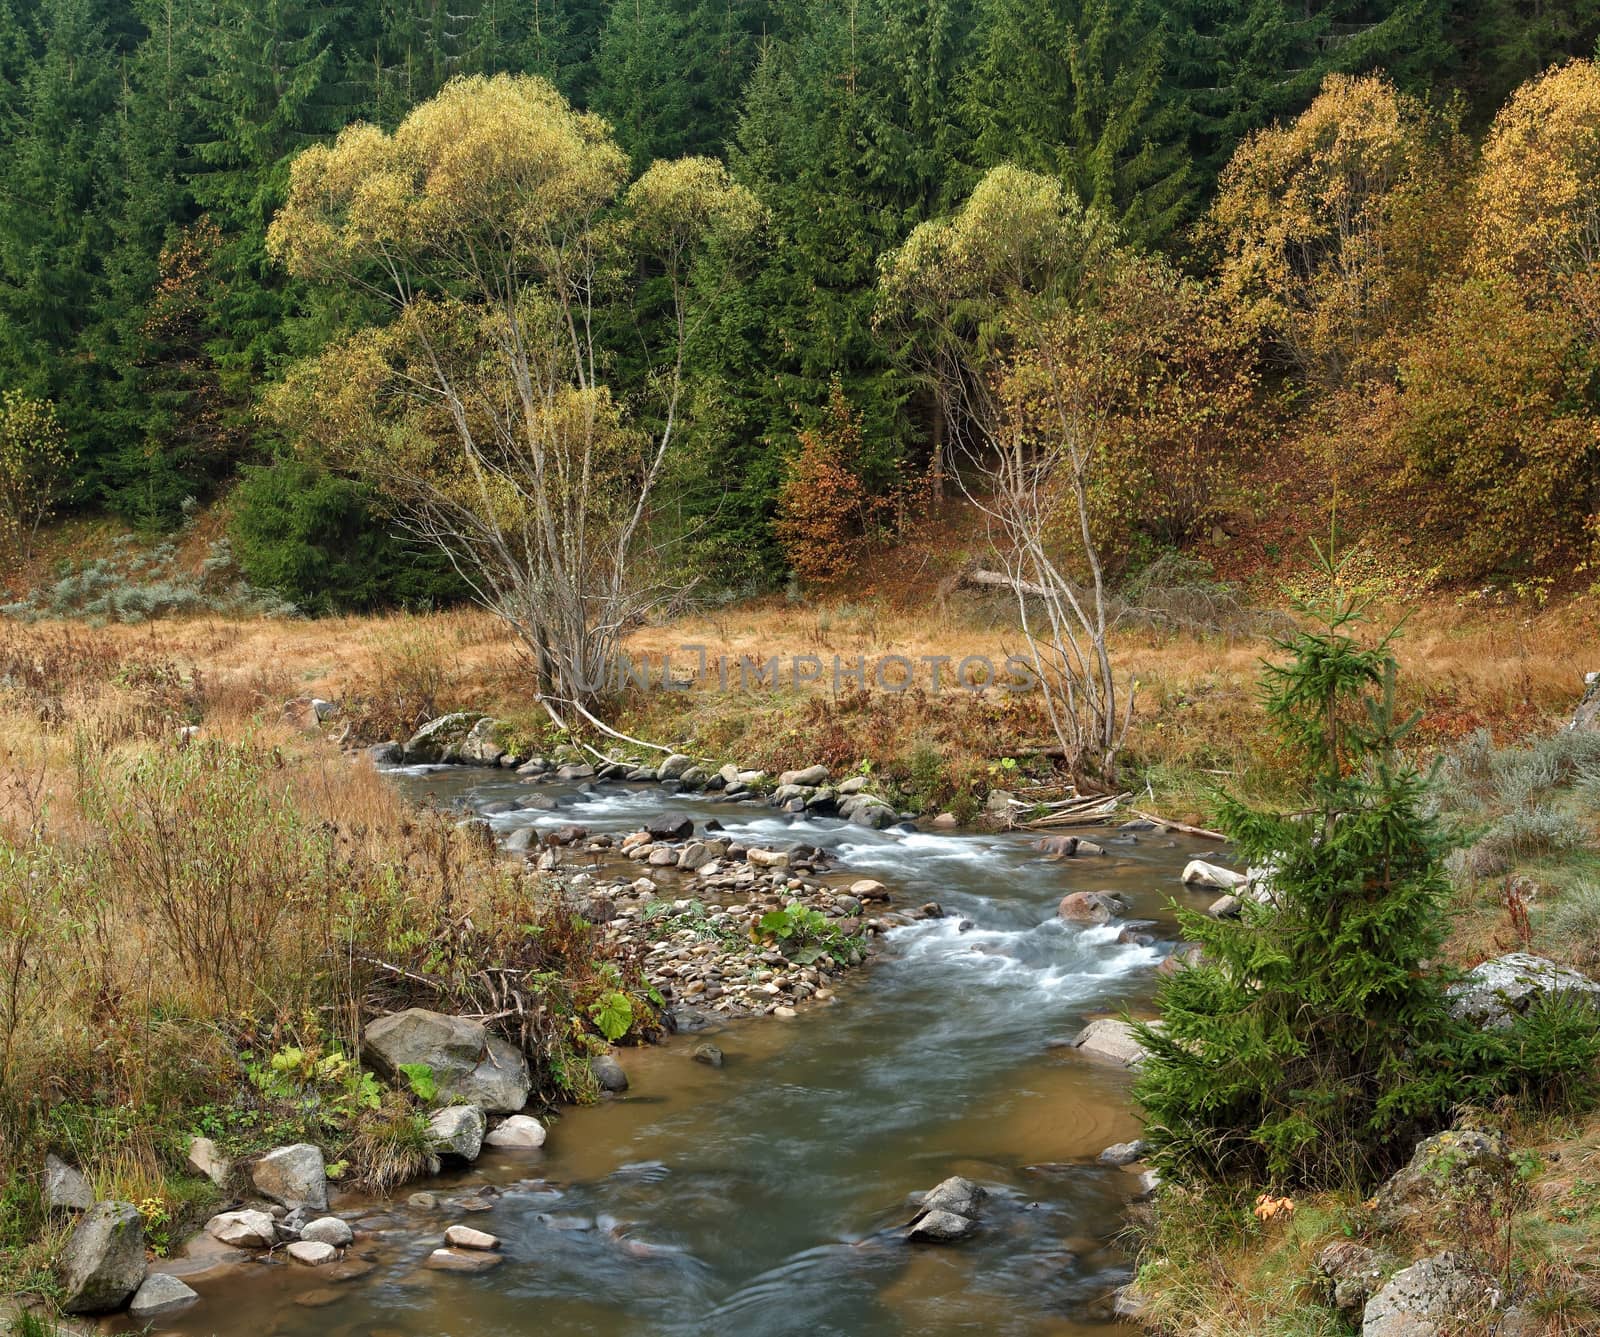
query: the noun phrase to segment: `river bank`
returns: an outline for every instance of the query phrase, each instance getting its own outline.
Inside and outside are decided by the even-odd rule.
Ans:
[[[519,943],[489,935],[486,925],[551,927],[524,897],[526,891],[480,839],[483,832],[511,824],[503,811],[473,817],[439,811],[418,816],[393,783],[331,754],[322,738],[343,737],[353,719],[368,729],[405,697],[394,678],[378,677],[381,694],[353,696],[313,734],[283,716],[276,678],[229,672],[226,662],[253,642],[241,632],[213,630],[220,656],[216,673],[165,657],[162,640],[47,631],[9,659],[13,711],[6,716],[6,742],[16,778],[8,789],[12,836],[36,829],[48,838],[15,866],[19,875],[46,867],[53,875],[13,880],[9,890],[43,886],[50,894],[24,964],[52,972],[22,977],[29,994],[31,1031],[12,1030],[8,1086],[51,1093],[48,1102],[7,1106],[22,1116],[6,1123],[25,1157],[8,1185],[7,1233],[2,1247],[9,1285],[50,1293],[49,1263],[65,1238],[28,1195],[48,1144],[89,1169],[95,1193],[140,1204],[151,1236],[169,1247],[217,1206],[215,1191],[182,1170],[186,1139],[199,1127],[230,1131],[251,1151],[298,1137],[327,1108],[270,1100],[245,1070],[312,1037],[321,1056],[356,1045],[349,1021],[369,992],[383,1010],[409,1000],[365,962],[345,977],[326,971],[328,944],[357,933],[369,955],[431,971],[442,962],[463,998],[477,990],[474,980],[503,953],[526,951],[526,936]],[[1044,861],[1022,838],[892,830],[908,812],[929,826],[939,814],[936,788],[917,792],[893,764],[905,742],[907,722],[926,721],[933,706],[893,704],[776,705],[749,715],[782,765],[808,766],[815,755],[800,750],[815,738],[836,749],[851,735],[866,746],[838,775],[891,794],[894,819],[884,830],[808,810],[805,794],[796,813],[752,804],[739,810],[746,821],[777,825],[744,833],[695,831],[695,840],[652,840],[627,865],[633,876],[599,878],[586,866],[620,856],[620,836],[638,827],[641,809],[590,821],[591,814],[553,808],[544,818],[553,827],[578,821],[598,836],[609,822],[616,849],[559,846],[559,880],[588,878],[561,905],[618,927],[569,941],[563,925],[556,935],[559,951],[543,961],[520,957],[530,969],[556,966],[565,1001],[539,1019],[541,1053],[563,1065],[574,1026],[595,1037],[593,1007],[613,987],[610,971],[634,972],[628,980],[636,999],[654,987],[665,1002],[679,984],[727,987],[692,969],[686,980],[679,968],[710,938],[730,939],[756,919],[786,909],[795,891],[833,924],[850,919],[850,884],[867,878],[894,889],[893,915],[938,903],[944,916],[897,925],[882,911],[860,916],[864,938],[894,944],[895,970],[902,955],[945,978],[974,964],[1012,981],[1029,1003],[1035,972],[1044,971],[1048,988],[1066,988],[1072,1031],[1103,1004],[1114,1008],[1133,994],[1089,958],[1068,974],[1076,985],[1049,972],[1061,962],[1053,909],[1064,890],[1092,890],[1109,864]],[[170,941],[168,923],[135,908],[144,904],[132,856],[179,840],[181,849],[221,855],[253,894],[232,904],[232,911],[287,905],[293,913],[267,921],[271,951],[250,956],[250,1000],[240,1006],[224,998],[238,980],[196,981]],[[802,886],[792,889],[785,869],[765,868],[749,888],[699,887],[699,870],[678,867],[689,845],[721,841],[772,850],[776,844],[824,845],[793,830],[826,830],[852,849],[831,868],[798,869]],[[742,1010],[794,1008],[798,1016],[773,1025],[780,1034],[797,1023],[832,1034],[842,987],[759,960],[773,945],[739,941],[739,988],[725,990]],[[1585,854],[1539,855],[1534,870],[1548,891],[1531,905],[1537,948],[1563,957],[1582,942],[1552,914],[1566,902],[1552,891],[1583,875]],[[1468,962],[1493,952],[1508,913],[1489,878],[1463,884],[1453,951]],[[1002,753],[985,761],[978,785],[965,791],[975,798],[1007,785],[1023,790],[1034,762]],[[933,1035],[950,1040],[976,1017],[968,998],[946,992],[941,1001],[950,1016],[916,1006]],[[878,1103],[903,1099],[941,1060],[938,1050],[918,1049],[899,1082],[878,1093]],[[693,809],[700,822],[721,798],[651,783],[651,806]],[[938,727],[959,730],[983,714],[983,729],[1005,729],[1004,713],[982,702],[964,703]],[[964,914],[945,884],[952,873],[982,879],[988,903]],[[1028,1052],[1019,1038],[1011,1081],[1068,1030],[1052,1007],[1053,1026]],[[1175,874],[1129,888],[1137,915],[1175,890]],[[1028,914],[1005,910],[999,935],[988,917],[1016,880]],[[220,767],[185,769],[194,744],[216,744]],[[1001,1157],[1006,1173],[988,1181],[1022,1194],[1033,1181]],[[985,1043],[1008,1047],[1032,1022],[1014,1017]],[[176,807],[149,807],[146,782],[162,778]],[[451,776],[471,787],[466,771],[432,772],[418,783],[437,791]],[[898,876],[923,864],[937,872],[901,894]],[[124,1056],[108,1074],[97,1057],[114,1035]],[[1087,946],[1141,948],[1139,942],[1106,944],[1099,929],[1076,930]],[[622,894],[623,885],[659,877],[655,894]],[[1098,1276],[1102,1299],[1129,1277],[1123,1272]],[[1229,1232],[1187,1247],[1232,1250]],[[926,1188],[937,1176],[907,1174],[903,1192]],[[814,985],[806,1000],[764,986]],[[670,935],[650,937],[655,926],[642,911],[651,904]],[[819,1079],[812,1100],[818,1106],[838,1097]],[[1112,860],[1146,858],[1147,849],[1113,850]],[[209,892],[222,884],[175,885],[185,895]],[[970,749],[988,744],[974,726],[963,740]],[[651,866],[648,859],[663,845],[673,864]],[[492,782],[522,785],[524,778],[485,772]],[[1234,1221],[1237,1206],[1218,1207],[1216,1221]],[[867,1127],[877,1106],[858,1108],[856,1120]],[[637,914],[598,913],[601,900]],[[1165,1241],[1170,1257],[1185,1256],[1179,1240]],[[780,1059],[767,1074],[783,1090]],[[754,755],[703,748],[712,758]],[[625,776],[610,782],[616,794],[628,792]],[[38,914],[40,901],[8,904]],[[1508,827],[1509,850],[1524,838]],[[826,1145],[836,1146],[842,1130],[831,1130]],[[411,1112],[384,1108],[383,1119]]]
[[[1121,1204],[1140,1190],[1136,1177],[1095,1159],[1104,1145],[1131,1137],[1123,1068],[1046,1046],[1072,1037],[1089,1001],[1111,1006],[1147,987],[1167,919],[1161,904],[1195,845],[1145,833],[1100,832],[1111,853],[1094,860],[1093,879],[1124,889],[1128,901],[1155,915],[1136,936],[1120,925],[1070,925],[1053,914],[1063,888],[1075,881],[1016,836],[926,833],[773,809],[770,798],[733,802],[715,793],[661,793],[649,785],[595,782],[584,775],[530,784],[530,777],[475,767],[411,767],[391,771],[391,779],[414,799],[447,812],[459,827],[492,822],[503,841],[530,832],[564,837],[543,849],[596,855],[595,870],[567,877],[587,897],[603,886],[604,860],[620,858],[620,843],[606,837],[640,827],[640,813],[658,813],[663,801],[690,808],[696,837],[720,827],[734,849],[806,856],[744,868],[758,910],[768,887],[805,892],[798,865],[827,865],[841,886],[874,885],[884,907],[864,927],[883,946],[886,980],[844,985],[848,1000],[815,1017],[808,1011],[763,1037],[746,1025],[706,1032],[716,1044],[686,1040],[661,1052],[624,1051],[631,1093],[597,1108],[571,1110],[554,1125],[547,1147],[531,1155],[540,1172],[534,1181],[507,1175],[528,1163],[516,1153],[493,1153],[473,1168],[472,1185],[493,1185],[488,1195],[460,1179],[442,1181],[437,1202],[415,1207],[402,1189],[388,1206],[334,1197],[334,1205],[358,1233],[346,1255],[354,1264],[333,1291],[314,1270],[291,1265],[217,1276],[210,1241],[171,1267],[195,1286],[274,1313],[272,1332],[312,1331],[297,1317],[315,1309],[315,1331],[353,1313],[418,1307],[419,1267],[429,1293],[454,1286],[423,1267],[445,1220],[459,1218],[502,1235],[512,1267],[536,1257],[547,1267],[551,1238],[595,1238],[580,1249],[584,1304],[603,1312],[617,1301],[602,1267],[615,1268],[614,1253],[650,1261],[715,1254],[724,1247],[725,1220],[693,1223],[676,1187],[661,1191],[668,1218],[626,1224],[614,1210],[550,1226],[553,1206],[607,1199],[632,1182],[628,1169],[639,1146],[589,1145],[584,1129],[597,1121],[623,1119],[634,1142],[668,1139],[675,1158],[649,1157],[642,1182],[679,1185],[686,1130],[698,1156],[707,1156],[729,1097],[743,1154],[796,1126],[775,1163],[832,1161],[842,1149],[836,1138],[804,1123],[821,1112],[803,1101],[787,1117],[751,1115],[751,1109],[796,1098],[798,1077],[819,1060],[834,1071],[826,1089],[837,1107],[840,1073],[865,1064],[873,1079],[845,1095],[862,1122],[854,1136],[879,1148],[852,1172],[863,1176],[842,1213],[839,1197],[755,1170],[747,1188],[758,1197],[739,1218],[756,1237],[772,1229],[810,1239],[806,1257],[818,1247],[845,1251],[816,1276],[814,1260],[782,1284],[814,1306],[844,1281],[853,1295],[849,1331],[876,1331],[884,1303],[932,1304],[916,1285],[896,1302],[897,1274],[922,1270],[896,1233],[880,1235],[903,1212],[917,1178],[957,1171],[978,1175],[994,1199],[978,1249],[986,1268],[1016,1269],[1018,1246],[1031,1256],[1032,1290],[1042,1268],[1060,1269],[1052,1288],[1066,1287],[1074,1319],[1065,1327],[1041,1311],[1038,1298],[1011,1297],[1012,1332],[1077,1332],[1077,1322],[1101,1324],[1109,1317],[1112,1292],[1131,1275],[1110,1241],[1120,1227]],[[746,1303],[695,1292],[674,1297],[652,1330],[708,1330],[740,1331],[733,1317]],[[473,1308],[472,1332],[494,1331],[493,1305],[507,1274],[496,1267],[493,1278],[440,1305]],[[926,1310],[926,1331],[945,1331],[986,1292],[978,1283],[943,1291],[949,1313]],[[703,990],[688,990],[680,1000],[665,999],[680,1024],[698,1030],[714,1019],[700,1011]],[[936,886],[950,902],[950,915],[900,914],[887,901],[917,901]],[[884,1066],[903,1070],[926,1091],[883,1104]],[[656,867],[656,877],[714,882],[721,875],[704,862],[691,869]],[[169,1321],[184,1333],[212,1331],[204,1304]],[[995,881],[1018,883],[1028,890],[996,920]],[[937,1138],[893,1151],[886,1144],[894,1127],[923,1130]],[[757,981],[754,996],[771,1016],[793,1019],[795,1008],[766,1002],[775,980]],[[748,1259],[701,1260],[723,1277],[748,1279]],[[786,1184],[815,1206],[819,1220],[793,1219],[797,1204],[776,1197]],[[698,844],[677,814],[655,825],[680,837],[677,854]],[[645,916],[668,945],[681,933],[666,915]],[[952,1069],[940,1077],[924,1069],[930,1043]],[[508,809],[506,794],[552,799],[552,804]],[[435,1309],[417,1331],[455,1332]],[[1078,1203],[1066,1243],[1059,1199]],[[1006,1072],[1027,1075],[1016,1092],[993,1083]],[[657,1082],[674,1093],[669,1117],[655,1108],[663,1098]],[[593,851],[571,833],[581,820],[594,839]],[[1001,1132],[1020,1100],[1025,1113],[1010,1134]],[[681,905],[668,888],[644,904]],[[683,1236],[710,1227],[714,1238],[690,1244]],[[1074,1131],[1065,1137],[1055,1119],[1069,1110]],[[562,1167],[592,1172],[583,1179],[561,1179]],[[713,1047],[719,1060],[713,1068],[695,1050]],[[826,1116],[836,1126],[844,1111],[834,1107]],[[952,1147],[940,1158],[930,1153],[937,1143]],[[886,881],[856,876],[871,870]]]

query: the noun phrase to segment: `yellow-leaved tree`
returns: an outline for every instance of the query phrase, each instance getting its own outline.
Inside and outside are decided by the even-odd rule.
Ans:
[[[39,526],[49,517],[67,481],[68,441],[50,402],[30,397],[15,389],[0,395],[0,558],[7,566],[29,558]]]
[[[392,133],[364,123],[350,126],[331,144],[307,148],[293,163],[288,200],[269,230],[269,251],[296,275],[325,282],[384,312],[294,369],[268,400],[278,421],[381,489],[401,523],[447,552],[480,600],[508,622],[532,654],[540,700],[560,725],[577,715],[610,732],[591,710],[607,682],[618,637],[663,591],[662,567],[649,543],[651,497],[676,438],[685,387],[684,351],[718,286],[697,272],[697,258],[712,252],[725,268],[762,222],[759,204],[711,158],[656,162],[630,184],[628,160],[601,118],[574,110],[548,81],[530,75],[459,78],[409,113]],[[648,357],[643,390],[626,397],[613,390],[601,328],[627,328],[630,355]]]
[[[1223,255],[1219,277],[1224,297],[1250,313],[1270,333],[1283,359],[1319,391],[1335,391],[1383,356],[1385,338],[1399,320],[1416,315],[1440,246],[1448,244],[1448,212],[1438,206],[1454,179],[1460,144],[1451,125],[1432,116],[1420,101],[1400,92],[1383,76],[1329,75],[1311,106],[1291,123],[1259,131],[1241,144],[1224,170],[1206,230]]]
[[[1568,301],[1588,324],[1591,336],[1600,335],[1600,69],[1589,60],[1576,60],[1553,68],[1516,89],[1497,116],[1486,139],[1474,195],[1473,269],[1481,278],[1512,277],[1531,296]]]

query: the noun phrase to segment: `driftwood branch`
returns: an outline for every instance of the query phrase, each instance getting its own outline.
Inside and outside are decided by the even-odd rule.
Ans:
[[[1229,838],[1225,834],[1201,827],[1179,822],[1140,810],[1130,810],[1134,816],[1154,823],[1166,829],[1213,840],[1225,841]]]

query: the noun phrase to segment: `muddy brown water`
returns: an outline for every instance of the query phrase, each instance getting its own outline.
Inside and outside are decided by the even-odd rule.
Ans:
[[[1105,832],[1107,857],[1048,862],[1016,835],[874,832],[831,820],[793,820],[762,806],[603,784],[588,792],[546,786],[563,807],[493,816],[497,830],[580,822],[592,831],[636,830],[645,816],[668,808],[719,820],[735,838],[776,846],[797,841],[828,847],[849,872],[883,879],[901,905],[938,900],[947,917],[893,930],[872,963],[841,986],[836,1001],[789,1018],[735,1023],[620,1055],[633,1083],[627,1096],[560,1113],[541,1152],[490,1152],[466,1175],[405,1185],[392,1205],[347,1197],[335,1209],[366,1224],[350,1255],[373,1265],[363,1276],[331,1284],[319,1269],[255,1262],[194,1284],[203,1301],[157,1331],[193,1337],[251,1332],[282,1337],[611,1337],[737,1335],[1116,1337],[1135,1330],[1109,1320],[1109,1296],[1132,1272],[1116,1241],[1134,1176],[1095,1163],[1103,1146],[1138,1135],[1124,1073],[1057,1046],[1092,1016],[1144,1008],[1175,931],[1169,907],[1185,860],[1216,847],[1157,832]],[[958,1172],[984,1183],[991,1195],[981,1234],[957,1247],[908,1247],[889,1233],[908,1218],[908,1196]],[[396,770],[394,780],[419,801],[476,809],[527,791],[514,776],[479,770]],[[1106,888],[1127,893],[1157,939],[1153,946],[1118,943],[1118,927],[1071,927],[1053,916],[1065,892]],[[483,1275],[444,1274],[419,1265],[455,1219],[499,1235],[506,1261]],[[489,1210],[465,1214],[451,1204],[485,1181],[499,1188]],[[693,1045],[712,1037],[727,1057],[721,1070],[691,1060]],[[404,1200],[420,1188],[439,1193],[443,1207],[419,1213]]]

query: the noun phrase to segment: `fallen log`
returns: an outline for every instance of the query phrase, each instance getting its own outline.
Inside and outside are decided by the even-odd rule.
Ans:
[[[1140,810],[1130,809],[1134,816],[1154,823],[1166,829],[1218,841],[1225,841],[1229,838],[1223,833],[1165,818],[1158,815]]]
[[[1010,577],[1004,573],[978,569],[974,569],[961,574],[960,584],[994,588],[998,587],[1018,593],[1040,597],[1051,597],[1052,591],[1043,585]]]

